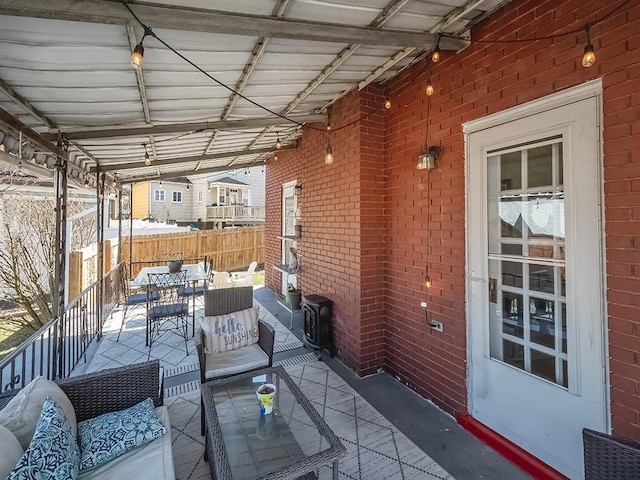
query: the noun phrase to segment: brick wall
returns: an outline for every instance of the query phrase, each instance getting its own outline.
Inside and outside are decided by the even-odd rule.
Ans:
[[[442,144],[444,153],[441,165],[430,173],[416,172],[414,163],[425,136],[427,107],[424,83],[427,77],[424,61],[387,85],[387,94],[395,106],[387,119],[387,233],[386,306],[386,366],[420,392],[450,412],[466,411],[466,369],[464,211],[464,142],[461,124],[596,78],[603,77],[604,121],[604,158],[607,297],[609,320],[612,426],[618,433],[640,440],[640,226],[640,32],[636,26],[640,18],[640,6],[636,2],[630,9],[593,27],[590,34],[598,59],[590,69],[580,66],[586,36],[584,32],[557,39],[517,44],[476,44],[457,54],[445,53],[440,63],[431,66],[430,77],[437,91],[431,98],[429,121],[429,144]],[[610,11],[619,3],[592,1],[547,1],[512,1],[473,30],[472,39],[511,39],[528,35],[548,35],[579,27]],[[427,298],[432,316],[445,322],[444,334],[434,334],[427,326],[418,301]],[[421,282],[428,259],[433,286],[427,296]]]
[[[591,38],[598,62],[587,70],[580,65],[586,38],[584,32],[551,40],[513,44],[478,43],[483,39],[509,39],[563,32],[605,15],[618,4],[596,1],[514,1],[474,28],[472,45],[459,53],[444,52],[442,60],[427,72],[423,61],[386,84],[384,92],[394,107],[331,135],[335,162],[330,168],[323,164],[326,134],[305,128],[299,150],[283,153],[267,168],[267,264],[275,264],[279,257],[280,183],[296,178],[305,186],[302,193],[304,238],[299,244],[302,255],[301,287],[304,293],[322,294],[335,301],[335,338],[341,359],[361,374],[370,372],[381,364],[423,395],[433,400],[450,413],[466,412],[466,383],[464,149],[462,123],[601,77],[603,81],[603,113],[607,304],[608,312],[612,424],[617,433],[640,440],[640,29],[640,4],[628,3],[627,10],[591,28]],[[382,98],[381,90],[373,86],[363,92],[352,92],[331,107],[331,124],[338,126],[362,117]],[[423,144],[441,144],[444,152],[440,166],[428,173],[414,168]],[[430,315],[446,324],[443,334],[431,331],[419,303],[428,300]],[[436,89],[429,106],[423,89],[428,75]],[[279,288],[280,277],[268,270],[268,285]],[[433,285],[427,294],[423,283],[427,266]],[[427,117],[430,137],[425,139]]]
[[[281,228],[282,183],[293,180],[303,187],[298,196],[298,202],[301,206],[303,235],[298,244],[301,270],[298,276],[298,285],[304,295],[317,293],[334,301],[333,334],[338,356],[359,373],[371,373],[381,366],[384,351],[383,302],[384,241],[380,217],[384,199],[383,97],[378,88],[372,86],[364,93],[352,92],[330,111],[331,134],[330,138],[334,159],[333,165],[325,165],[324,160],[328,138],[324,125],[316,124],[304,128],[301,142],[296,150],[279,152],[278,160],[269,162],[266,172],[266,244],[267,285],[279,291],[282,277],[270,266],[280,263],[281,245],[277,237]],[[349,124],[374,111],[366,121]]]

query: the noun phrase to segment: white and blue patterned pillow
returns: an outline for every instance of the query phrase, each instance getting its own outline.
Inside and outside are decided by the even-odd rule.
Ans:
[[[46,397],[35,431],[28,448],[12,472],[8,475],[7,480],[59,480],[74,480],[78,477],[80,456],[77,442],[72,428],[62,409],[51,397]]]
[[[79,423],[78,428],[78,434],[80,441],[80,471],[97,467],[123,454],[132,449],[150,442],[166,434],[166,429],[159,418],[153,404],[152,400],[149,398],[127,409],[102,415]]]

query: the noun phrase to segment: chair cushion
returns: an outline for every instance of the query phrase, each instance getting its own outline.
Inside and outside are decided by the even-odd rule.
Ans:
[[[101,465],[135,448],[148,443],[166,434],[166,429],[160,420],[154,407],[152,400],[149,398],[129,408],[115,412],[107,413],[79,423],[78,428],[81,455],[80,464],[80,470],[90,469]]]
[[[76,434],[77,422],[74,407],[64,392],[58,385],[42,376],[38,376],[18,392],[14,398],[0,411],[0,424],[9,429],[17,438],[23,449],[27,449],[34,434],[46,398],[51,397],[63,410],[72,428],[74,435]]]
[[[78,469],[80,455],[75,433],[63,410],[51,397],[46,397],[34,434],[28,448],[6,480],[39,480],[76,479],[78,475]]]
[[[204,286],[196,286],[195,288],[193,287],[180,287],[178,291],[178,295],[183,296],[202,295],[204,294],[205,288]]]
[[[147,299],[147,293],[135,293],[137,294],[132,294],[127,297],[126,303],[129,305],[134,305],[142,303],[146,303]],[[159,292],[150,292],[150,300],[155,301],[159,299]]]
[[[204,333],[204,350],[206,354],[217,353],[232,350],[258,342],[259,338],[258,320],[259,316],[259,304],[253,307],[223,315],[209,316],[202,317],[200,321],[202,329]]]
[[[79,480],[147,479],[162,480],[175,480],[174,465],[172,451],[171,435],[165,435],[143,446],[132,450],[94,469],[80,471]],[[158,417],[168,431],[171,429],[167,407],[161,406],[156,409]]]
[[[0,444],[2,447],[2,453],[0,456],[0,478],[5,479],[16,465],[23,455],[24,451],[20,443],[12,432],[5,427],[0,425]]]
[[[205,355],[205,369],[205,378],[212,379],[231,375],[244,372],[263,367],[269,366],[269,356],[256,344],[252,344],[241,348],[209,355]]]
[[[188,315],[188,305],[181,303],[176,303],[174,304],[158,305],[150,308],[147,312],[147,317],[153,319],[166,317],[170,317],[184,315]]]

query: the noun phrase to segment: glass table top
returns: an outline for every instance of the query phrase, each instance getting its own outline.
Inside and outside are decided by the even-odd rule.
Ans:
[[[335,460],[347,451],[281,366],[206,383],[203,387],[203,400],[214,403],[217,425],[207,425],[223,438],[226,459],[218,457],[217,462],[228,463],[230,477],[235,480],[254,479],[285,470],[297,470],[302,474],[317,468],[316,463],[322,458],[326,458],[325,463]],[[256,391],[264,382],[276,385],[272,414],[261,414]],[[226,470],[227,465],[216,464],[216,468]]]

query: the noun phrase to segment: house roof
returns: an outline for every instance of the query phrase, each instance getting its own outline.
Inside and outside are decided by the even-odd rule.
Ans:
[[[212,181],[208,182],[214,184],[230,184],[234,185],[249,186],[245,183],[230,177],[226,176]]]
[[[274,151],[278,137],[285,148],[294,148],[303,123],[325,121],[327,108],[351,90],[373,82],[384,82],[439,44],[441,49],[458,50],[468,45],[470,25],[505,2],[501,0],[268,0],[245,0],[236,3],[223,0],[158,0],[142,3],[111,0],[47,0],[0,0],[0,140],[12,155],[18,154],[18,131],[30,129],[40,135],[24,134],[30,145],[22,150],[23,158],[53,168],[56,162],[50,151],[69,159],[71,177],[81,179],[100,170],[124,183],[243,168],[265,162]],[[144,40],[143,66],[139,71],[130,67],[131,52],[143,37],[142,23],[150,29]],[[153,162],[145,166],[145,150]]]

